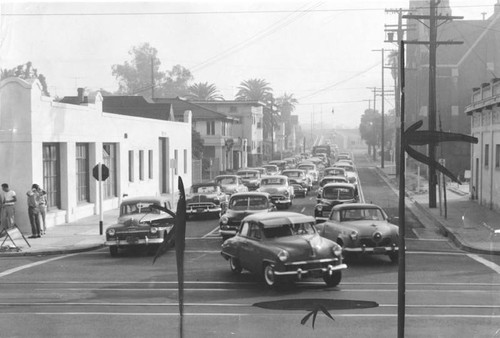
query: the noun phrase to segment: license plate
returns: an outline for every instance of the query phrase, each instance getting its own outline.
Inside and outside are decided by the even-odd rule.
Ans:
[[[323,212],[322,215],[324,217],[328,217],[330,215],[330,211],[326,211],[328,212]]]
[[[136,237],[127,237],[127,242],[131,244],[133,244],[137,243],[139,239]]]
[[[383,247],[377,247],[375,248],[374,249],[374,253],[385,253],[386,251],[387,250]]]
[[[205,210],[202,208],[198,208],[197,211],[199,213],[203,212]]]

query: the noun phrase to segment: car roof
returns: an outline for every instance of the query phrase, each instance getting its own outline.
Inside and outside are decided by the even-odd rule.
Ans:
[[[343,204],[339,204],[334,207],[334,209],[338,210],[345,209],[382,209],[381,207],[375,204],[365,203],[345,203]]]
[[[341,167],[331,166],[332,167],[328,167],[323,170],[325,171],[335,169],[345,170],[345,169]]]
[[[277,212],[265,213],[259,213],[250,215],[244,218],[245,221],[255,221],[261,223],[265,227],[271,227],[280,225],[285,224],[290,224],[310,222],[316,222],[313,216],[306,215],[299,213],[284,211],[275,211]]]
[[[246,169],[240,169],[237,171],[238,173],[241,172],[261,172],[258,169],[250,168]]]
[[[220,184],[216,182],[210,181],[212,182],[204,182],[192,184],[191,188],[192,187],[196,187],[211,186],[216,186],[220,187]]]
[[[124,199],[123,198],[122,204],[128,204],[140,202],[147,203],[155,203],[153,202],[160,203],[160,204],[164,202],[168,201],[168,198],[161,196],[136,196],[132,197],[128,197]]]
[[[321,179],[321,181],[328,179],[339,179],[346,180],[348,179],[344,176],[336,175],[328,175],[330,176],[326,176]]]
[[[261,179],[267,179],[265,178],[273,179],[280,178],[284,179],[288,179],[288,177],[283,175],[268,175],[266,176],[265,176]]]
[[[231,199],[235,198],[233,197],[251,196],[259,196],[268,197],[270,196],[269,193],[263,192],[259,192],[254,191],[250,192],[243,192],[235,193],[231,195]]]
[[[355,186],[353,184],[347,183],[335,182],[331,182],[333,183],[329,183],[324,186],[323,185],[323,189],[327,187],[335,186],[338,187],[350,188],[354,188]]]
[[[282,173],[289,172],[300,172],[304,173],[305,171],[301,169],[285,169],[287,170],[283,170]]]

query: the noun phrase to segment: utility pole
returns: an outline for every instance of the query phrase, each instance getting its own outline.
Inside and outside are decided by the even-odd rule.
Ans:
[[[385,60],[384,51],[385,51],[383,48],[379,50],[371,50],[374,51],[380,51],[381,53],[382,60],[381,65],[382,72],[381,77],[382,77],[381,82],[381,166],[382,170],[384,168],[385,146],[385,131],[384,110],[384,103],[385,99],[384,92],[384,66]],[[376,87],[374,91],[375,93],[376,91]]]
[[[429,15],[405,15],[404,18],[418,20],[429,28],[429,41],[407,41],[406,44],[421,44],[429,46],[429,77],[428,100],[428,127],[429,131],[436,131],[436,52],[438,45],[445,44],[461,44],[461,41],[437,41],[437,36],[438,20],[443,20],[447,21],[453,19],[462,19],[462,16],[445,16],[437,14],[437,7],[442,0],[430,0],[430,6]],[[437,181],[436,170],[434,163],[436,154],[436,143],[429,143],[428,148],[428,155],[431,160],[429,167],[428,179],[429,183],[429,208],[436,208],[436,185]],[[419,20],[429,20],[429,25],[427,25]]]

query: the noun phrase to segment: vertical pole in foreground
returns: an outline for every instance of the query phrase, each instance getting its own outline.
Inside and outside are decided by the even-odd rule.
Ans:
[[[99,234],[102,235],[103,233],[103,207],[102,205],[103,199],[102,182],[103,184],[102,175],[102,164],[100,161],[98,164],[98,183],[99,203]]]
[[[382,47],[381,51],[382,59],[382,68],[381,99],[381,166],[382,170],[384,168],[385,152],[385,132],[384,111],[384,99],[385,101],[384,92],[384,67],[385,59],[384,50]]]
[[[405,316],[405,166],[400,164],[399,169],[399,255],[398,278],[398,338],[404,338]],[[405,146],[406,142],[404,133],[405,105],[404,54],[404,41],[400,39],[400,86],[401,94],[400,135],[401,144],[399,156],[400,160],[400,163],[404,163],[405,157]]]

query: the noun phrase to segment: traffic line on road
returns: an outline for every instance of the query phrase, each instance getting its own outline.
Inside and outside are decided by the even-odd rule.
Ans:
[[[200,238],[206,238],[210,236],[211,237],[215,236],[219,237],[219,232],[218,234],[219,228],[219,226],[218,226],[211,231],[205,235]],[[214,233],[218,232],[217,233],[217,234]]]
[[[468,257],[486,266],[494,271],[498,274],[500,274],[500,266],[486,259],[475,254],[467,254]]]
[[[300,212],[301,213],[303,213],[304,212],[306,208],[304,207],[303,207]]]
[[[73,253],[75,254],[70,254],[62,256],[55,257],[41,261],[36,262],[10,269],[0,273],[0,278],[3,277],[10,275],[17,272],[37,266],[54,261],[58,260],[77,255],[79,253]]]

